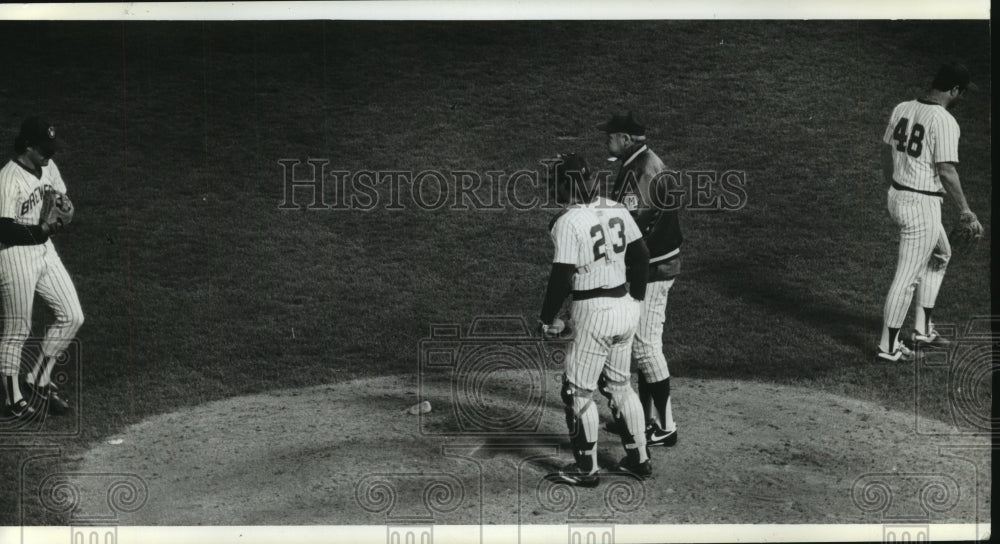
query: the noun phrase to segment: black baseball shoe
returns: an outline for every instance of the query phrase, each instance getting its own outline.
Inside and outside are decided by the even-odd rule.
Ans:
[[[595,468],[592,472],[585,472],[580,469],[578,465],[574,462],[566,466],[557,472],[546,474],[545,479],[551,482],[581,487],[592,488],[597,487],[600,481],[599,472],[599,468]]]
[[[37,406],[47,408],[48,413],[52,415],[63,415],[67,413],[71,410],[71,405],[58,394],[58,388],[53,384],[40,387],[30,383],[26,383],[26,388],[33,396],[33,403]]]
[[[946,349],[951,345],[951,341],[943,337],[933,328],[926,334],[922,334],[914,332],[912,339],[914,346],[917,347],[927,349]]]
[[[876,359],[877,362],[904,362],[911,361],[914,357],[914,352],[902,343],[899,344],[896,350],[891,352],[885,352],[880,349],[882,348],[877,348]]]
[[[5,406],[3,412],[3,416],[6,418],[19,419],[29,419],[36,414],[35,409],[23,398],[15,403]]]
[[[653,425],[646,430],[647,444],[648,447],[672,447],[677,444],[678,434],[676,429],[672,431],[668,432],[665,431],[657,425]]]
[[[624,473],[632,476],[641,480],[646,480],[652,477],[652,470],[651,461],[648,457],[645,462],[639,462],[630,458],[632,456],[627,456],[619,462],[618,469]]]

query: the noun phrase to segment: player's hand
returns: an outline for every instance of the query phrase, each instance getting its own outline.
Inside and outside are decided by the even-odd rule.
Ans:
[[[551,324],[547,325],[543,323],[541,325],[541,329],[543,337],[548,338],[556,338],[565,330],[566,326],[564,321],[559,318],[555,318]]]
[[[984,233],[984,228],[974,213],[970,211],[966,211],[961,214],[959,224],[954,227],[948,235],[949,241],[953,251],[957,254],[961,254],[971,252],[983,237]]]
[[[982,239],[984,232],[984,228],[974,213],[970,211],[962,214],[960,218],[961,223],[971,232],[972,237],[976,240]]]

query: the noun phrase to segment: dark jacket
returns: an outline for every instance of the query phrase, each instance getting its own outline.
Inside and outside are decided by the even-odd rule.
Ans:
[[[673,279],[680,271],[680,248],[683,240],[679,223],[680,193],[677,189],[678,177],[667,169],[662,160],[646,146],[642,145],[625,159],[616,178],[612,196],[630,210],[643,235],[650,252],[650,281]]]

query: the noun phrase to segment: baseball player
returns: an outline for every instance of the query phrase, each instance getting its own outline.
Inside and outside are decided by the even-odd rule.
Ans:
[[[894,108],[883,137],[882,165],[884,178],[891,184],[888,190],[888,211],[901,232],[896,272],[884,308],[884,325],[876,359],[893,362],[910,360],[913,352],[899,341],[899,331],[903,324],[911,302],[915,295],[914,343],[934,347],[944,347],[949,343],[935,331],[931,317],[951,254],[951,247],[941,220],[941,202],[946,192],[952,196],[960,211],[961,221],[969,227],[977,238],[982,237],[983,228],[966,201],[957,170],[960,129],[954,117],[947,111],[963,94],[970,85],[970,74],[962,64],[952,63],[941,66],[928,92],[921,98],[901,103]]]
[[[612,192],[632,215],[643,235],[650,252],[647,294],[642,304],[640,321],[632,347],[632,359],[639,371],[639,394],[645,413],[647,444],[651,447],[660,446],[669,447],[677,444],[678,434],[672,411],[670,377],[667,362],[663,352],[662,338],[668,295],[680,270],[680,249],[682,241],[677,208],[671,206],[667,197],[669,180],[664,162],[646,145],[645,127],[638,123],[630,112],[625,116],[613,116],[608,122],[597,125],[607,136],[607,149],[621,165]]]
[[[5,393],[5,411],[12,417],[30,417],[37,409],[56,414],[67,412],[69,406],[50,381],[52,370],[58,356],[67,346],[83,322],[83,315],[75,288],[49,237],[61,228],[62,222],[42,222],[41,211],[47,192],[66,193],[66,187],[57,167],[51,159],[57,148],[56,131],[50,124],[34,116],[24,121],[15,140],[16,156],[0,170],[0,297],[3,309],[3,325],[0,340],[0,375]],[[23,345],[30,332],[34,299],[36,292],[52,309],[57,319],[46,331],[41,346],[42,353],[25,378],[32,397],[30,404],[23,396],[18,379]]]
[[[640,232],[629,214],[620,204],[596,195],[595,179],[582,158],[573,154],[560,157],[553,170],[554,176],[550,184],[557,201],[568,205],[550,224],[555,250],[540,320],[543,335],[556,335],[564,330],[565,323],[556,317],[567,295],[572,294],[571,318],[576,324],[576,333],[566,357],[566,367],[561,391],[575,462],[548,477],[553,482],[592,488],[599,484],[597,457],[598,409],[592,398],[602,372],[607,379],[601,391],[609,396],[614,417],[619,423],[621,440],[627,455],[619,464],[621,470],[642,479],[651,477],[652,469],[645,442],[641,402],[630,384],[629,355],[638,319],[640,302],[645,296],[648,252]]]

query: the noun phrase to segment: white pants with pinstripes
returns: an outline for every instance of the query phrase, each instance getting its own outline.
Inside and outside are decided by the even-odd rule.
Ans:
[[[0,374],[11,376],[19,375],[22,348],[30,333],[34,299],[36,291],[52,309],[56,320],[46,331],[41,347],[44,356],[55,357],[64,350],[76,334],[84,319],[77,292],[67,271],[52,244],[48,243],[31,246],[14,246],[0,250],[0,295],[3,311],[3,330],[0,339]]]
[[[890,328],[901,328],[916,291],[916,303],[922,307],[933,308],[944,276],[947,263],[951,255],[951,247],[941,220],[941,206],[942,198],[890,188],[888,195],[888,211],[900,230],[900,242],[896,272],[885,303],[884,318],[886,326]]]
[[[642,302],[641,314],[632,350],[632,359],[648,383],[654,383],[664,380],[670,376],[666,359],[663,352],[663,344],[662,337],[669,291],[674,284],[673,280],[651,282],[647,284],[646,296]]]
[[[592,391],[597,389],[599,377],[603,370],[610,381],[628,383],[630,379],[629,363],[633,339],[638,322],[640,304],[628,295],[622,297],[601,297],[573,302],[570,314],[577,327],[576,335],[568,350],[566,361],[566,376],[574,386]]]

